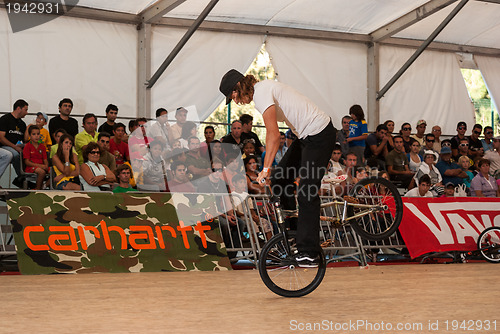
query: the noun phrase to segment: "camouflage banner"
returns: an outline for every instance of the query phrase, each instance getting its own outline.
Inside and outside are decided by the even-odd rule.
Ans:
[[[171,193],[126,193],[120,194],[60,191],[47,191],[45,192],[11,192],[7,202],[16,245],[19,267],[22,274],[121,272],[196,271],[230,270],[231,267],[221,235],[217,218],[214,195]]]

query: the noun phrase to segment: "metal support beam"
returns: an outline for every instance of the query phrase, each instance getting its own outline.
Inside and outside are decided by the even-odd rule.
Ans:
[[[390,80],[380,91],[377,96],[377,101],[384,96],[384,95],[392,86],[420,55],[427,47],[437,36],[446,26],[458,13],[467,3],[470,0],[461,0],[460,2],[445,19],[436,29],[429,37],[415,52],[408,60],[403,66]]]
[[[372,41],[367,34],[362,34],[338,32],[315,30],[309,29],[293,28],[270,26],[235,23],[209,21],[205,21],[200,25],[199,30],[218,32],[237,33],[242,34],[263,35],[284,37],[336,41],[345,41],[365,43]],[[190,19],[168,18],[165,17],[156,23],[160,26],[182,28],[186,28],[192,25],[194,20]]]
[[[152,88],[159,78],[167,68],[184,46],[201,24],[218,2],[220,0],[211,0],[210,2],[186,33],[174,48],[169,55],[148,82],[148,89]]]
[[[370,34],[374,42],[379,42],[391,36],[392,36],[408,27],[440,10],[457,1],[458,0],[433,0],[425,4],[406,14],[392,22],[378,29]]]
[[[167,14],[169,12],[184,2],[186,0],[160,0],[138,14],[138,15],[143,23],[154,23],[161,19],[163,15]]]
[[[137,115],[139,117],[151,117],[151,91],[147,87],[147,81],[151,74],[151,24],[142,24],[138,26],[138,61],[137,84],[137,104],[138,108]]]
[[[368,45],[367,72],[367,116],[369,127],[369,131],[374,131],[376,126],[381,123],[380,120],[380,115],[379,102],[377,99],[377,92],[379,88],[379,43],[371,43]]]

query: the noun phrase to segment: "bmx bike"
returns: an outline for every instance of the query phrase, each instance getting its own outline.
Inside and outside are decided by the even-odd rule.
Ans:
[[[320,217],[320,220],[330,222],[336,229],[348,224],[361,237],[371,241],[379,241],[387,238],[397,231],[402,218],[403,210],[402,199],[395,185],[383,178],[370,177],[362,180],[353,186],[348,195],[342,198],[336,197],[332,201],[321,204],[321,208],[332,207],[335,214],[330,217]],[[295,237],[295,232],[285,228],[285,218],[297,216],[297,211],[282,210],[278,197],[269,193],[269,187],[266,187],[272,204],[275,208],[279,229],[279,233],[272,237],[264,246],[260,254],[258,263],[259,273],[265,285],[276,294],[286,297],[299,297],[309,294],[319,286],[326,272],[327,259],[324,253],[320,252],[319,266],[312,268],[305,268],[299,267],[294,257],[297,252]],[[336,178],[329,181],[333,184],[343,181]]]

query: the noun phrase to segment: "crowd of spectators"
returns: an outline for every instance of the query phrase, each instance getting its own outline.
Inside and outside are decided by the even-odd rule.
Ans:
[[[266,151],[259,137],[252,131],[253,117],[247,114],[232,122],[230,132],[217,140],[215,128],[209,125],[204,128],[204,142],[197,137],[197,124],[187,120],[188,109],[180,107],[175,112],[175,122],[168,122],[168,111],[163,108],[157,109],[155,122],[140,118],[128,122],[128,127],[117,121],[119,107],[110,103],[104,110],[106,121],[99,125],[97,116],[91,113],[84,114],[80,132],[78,122],[71,115],[74,103],[66,97],[59,102],[59,115],[49,119],[44,112],[37,112],[36,123],[27,127],[23,119],[28,113],[28,103],[23,100],[16,101],[12,112],[0,117],[0,176],[11,162],[17,175],[12,183],[20,188],[26,173],[36,174],[36,182],[31,186],[36,189],[49,187],[48,180],[52,168],[52,185],[54,189],[96,191],[116,189],[120,192],[136,190],[173,191],[185,192],[198,190],[200,180],[215,174],[214,161],[220,162],[225,173],[217,180],[224,182],[227,190],[235,189],[232,179],[236,174],[245,175],[249,193],[262,193],[263,187],[254,184]],[[460,187],[470,196],[499,196],[500,160],[500,137],[494,137],[493,127],[475,124],[468,135],[466,122],[458,122],[455,135],[450,139],[441,139],[441,127],[435,124],[428,133],[426,120],[417,120],[414,132],[410,123],[402,123],[399,133],[395,133],[395,123],[390,119],[376,126],[374,133],[369,133],[363,109],[355,104],[341,120],[341,127],[337,132],[336,144],[324,179],[346,175],[339,191],[324,182],[320,190],[322,194],[337,194],[362,178],[373,175],[385,175],[399,187],[408,191],[408,196],[449,196],[449,189]],[[280,145],[273,165],[277,165],[296,136],[290,131],[280,133]],[[242,158],[238,164],[232,163],[237,156]],[[124,182],[128,174],[128,183]]]

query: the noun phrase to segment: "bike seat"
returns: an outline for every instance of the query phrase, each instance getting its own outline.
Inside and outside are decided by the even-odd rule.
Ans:
[[[327,178],[323,180],[324,182],[333,184],[337,184],[342,182],[346,180],[347,179],[347,175],[342,175],[331,178]]]

